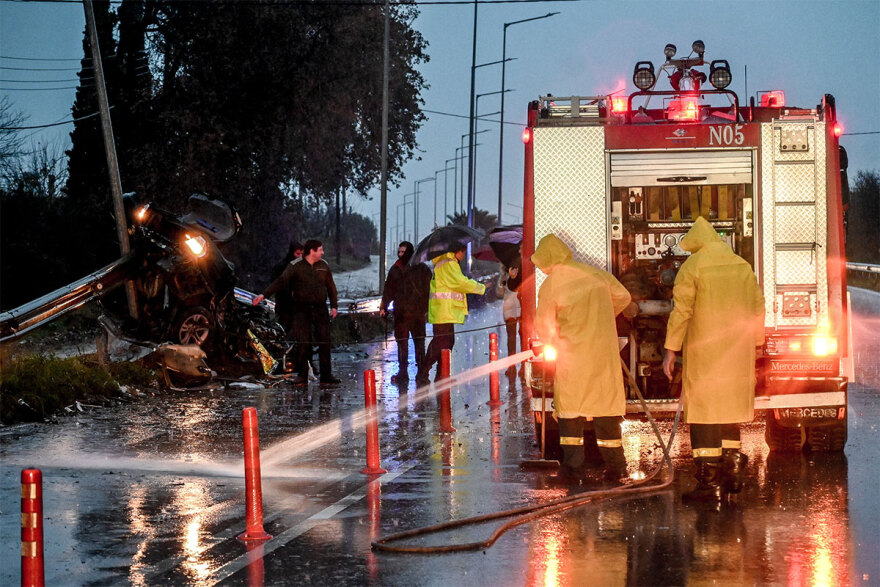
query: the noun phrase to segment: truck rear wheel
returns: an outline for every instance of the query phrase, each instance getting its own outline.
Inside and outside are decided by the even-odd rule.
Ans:
[[[782,426],[776,419],[772,411],[768,411],[766,419],[765,440],[771,452],[780,452],[785,453],[802,452],[805,443],[805,440],[802,428],[791,428]]]
[[[847,441],[847,421],[845,416],[842,420],[829,426],[808,427],[806,431],[806,441],[813,452],[838,452],[843,450]]]

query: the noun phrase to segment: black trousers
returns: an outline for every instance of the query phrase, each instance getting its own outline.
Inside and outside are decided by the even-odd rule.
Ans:
[[[330,317],[326,303],[298,303],[294,309],[292,316],[292,331],[297,344],[296,369],[300,376],[308,377],[308,360],[311,350],[313,341],[318,345],[320,374],[322,379],[331,376]]]
[[[520,324],[520,319],[516,318],[511,319],[506,319],[505,321],[507,340],[507,357],[516,354],[517,344],[517,325]]]
[[[433,337],[431,342],[428,347],[424,363],[420,366],[420,370],[426,373],[432,368],[434,364],[440,362],[442,350],[447,349],[451,350],[454,346],[455,339],[454,334],[454,323],[447,324],[433,324]]]
[[[600,454],[608,468],[625,472],[625,460],[623,456],[621,426],[623,418],[619,416],[593,417],[593,426]],[[563,454],[563,465],[572,470],[577,470],[583,467],[585,458],[584,447],[584,429],[586,420],[583,416],[574,418],[559,418],[558,423],[560,442]]]
[[[698,459],[704,459],[709,462],[717,462],[721,460],[723,448],[739,450],[740,446],[741,433],[739,423],[729,424],[690,424],[690,435],[693,458]]]
[[[415,352],[415,363],[417,370],[424,361],[426,353],[425,348],[426,324],[424,318],[419,316],[415,317],[410,317],[394,313],[394,335],[397,346],[399,369],[400,374],[408,373],[408,357],[409,337],[412,336]]]

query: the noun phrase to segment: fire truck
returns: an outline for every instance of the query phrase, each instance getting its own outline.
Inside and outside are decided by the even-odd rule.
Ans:
[[[657,69],[649,60],[636,63],[633,74],[634,92],[625,96],[543,96],[529,104],[525,130],[523,337],[533,337],[537,293],[545,276],[528,261],[539,239],[552,232],[572,248],[575,259],[609,271],[628,288],[640,311],[633,320],[617,319],[622,359],[652,413],[675,411],[677,392],[664,375],[661,364],[675,276],[688,254],[678,245],[697,217],[705,217],[736,253],[751,264],[765,295],[766,344],[758,351],[755,407],[766,415],[766,441],[772,451],[842,451],[847,438],[847,384],[853,373],[844,248],[844,215],[847,204],[846,153],[838,144],[841,131],[833,96],[826,94],[814,108],[789,106],[782,90],[758,92],[745,106],[729,87],[733,77],[727,60],[707,61],[703,41],[695,41],[688,57],[677,57],[675,45],[666,45],[664,62]],[[531,366],[532,406],[540,429],[540,384],[549,393],[544,408],[552,412],[552,382],[541,374],[539,358]],[[635,417],[645,410],[629,385],[627,411]],[[552,453],[555,423],[547,419],[548,451]],[[658,80],[665,75],[671,89],[658,89]]]

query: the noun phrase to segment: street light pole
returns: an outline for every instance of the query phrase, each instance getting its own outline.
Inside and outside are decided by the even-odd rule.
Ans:
[[[456,170],[456,175],[454,175],[454,198],[455,196],[455,189],[457,186],[457,156],[452,159],[447,159],[445,163],[445,171],[452,170]],[[448,174],[445,174],[444,179],[444,215],[443,217],[445,223],[448,218],[448,197],[447,190],[448,178]],[[456,165],[450,169],[449,165],[448,165],[450,161],[455,161]]]
[[[506,37],[508,27],[518,24],[535,20],[546,19],[560,13],[558,12],[553,12],[542,16],[504,23],[503,28],[502,74],[501,85],[501,106],[499,148],[499,168],[498,191],[498,216],[499,222],[501,221],[502,207],[503,181],[503,149],[504,127],[504,105],[505,77],[506,69],[505,64],[506,60]]]
[[[434,184],[434,228],[438,227],[437,220],[437,183],[438,185],[437,177],[439,173],[444,173],[444,197],[445,199],[446,191],[447,175],[446,173],[451,169],[447,167],[443,169],[435,171],[434,176],[435,183]],[[447,166],[449,161],[447,160]]]
[[[469,98],[469,127],[468,139],[469,150],[468,148],[469,161],[473,160],[474,140],[474,134],[475,90],[476,59],[477,41],[478,5],[478,0],[474,0],[474,16],[473,33],[472,56],[471,78]],[[473,196],[472,187],[472,168],[469,164],[468,177],[468,193],[467,197],[468,207],[468,212],[467,227],[473,227],[472,201]]]
[[[418,245],[418,207],[419,185],[426,182],[434,181],[434,177],[429,177],[414,181],[414,243]]]
[[[504,92],[512,91],[514,90],[504,90],[502,91],[496,91],[477,94],[475,98],[476,105],[475,108],[475,129],[478,128],[478,124],[481,117],[479,107],[479,102],[480,98],[488,96],[502,94],[502,98]],[[476,182],[477,164],[478,154],[475,150],[470,163],[473,169],[473,177],[475,184]],[[474,200],[472,204],[476,208],[476,188],[474,185]],[[486,116],[491,116],[499,112],[483,115]]]

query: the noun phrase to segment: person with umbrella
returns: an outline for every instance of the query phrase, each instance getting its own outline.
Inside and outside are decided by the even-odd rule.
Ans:
[[[419,367],[416,379],[417,384],[423,385],[429,382],[429,373],[434,364],[439,362],[443,349],[452,349],[454,345],[454,324],[463,324],[468,313],[466,294],[470,293],[481,294],[485,293],[485,286],[474,280],[466,278],[461,271],[460,263],[466,255],[466,244],[457,241],[451,246],[449,251],[438,255],[431,259],[434,266],[433,278],[430,283],[430,289],[428,309],[428,320],[433,326],[433,336],[424,361]],[[439,378],[440,370],[438,365],[437,378]]]
[[[398,260],[392,265],[385,282],[379,315],[386,317],[390,305],[393,311],[394,321],[394,335],[397,346],[399,368],[398,373],[391,378],[392,383],[405,383],[409,381],[408,364],[408,339],[412,335],[415,351],[415,360],[417,368],[425,359],[425,341],[429,286],[431,272],[424,263],[408,264],[414,253],[413,243],[402,241],[398,248]]]

